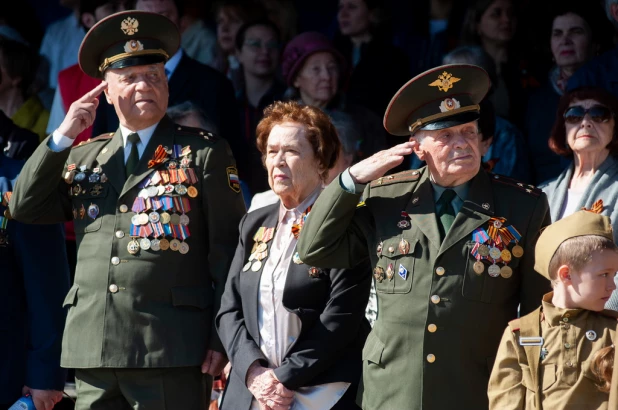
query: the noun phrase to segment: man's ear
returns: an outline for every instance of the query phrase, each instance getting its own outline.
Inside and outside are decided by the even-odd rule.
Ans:
[[[480,145],[481,149],[481,155],[484,156],[488,151],[490,147],[493,140],[493,137],[490,137],[486,139],[485,140],[481,139]],[[481,137],[482,138],[482,134]]]
[[[409,139],[410,142],[416,142],[416,143],[413,148],[414,153],[415,153],[420,160],[423,161],[425,160],[425,154],[423,150],[421,148],[421,140],[419,137],[411,136]]]
[[[111,105],[113,105],[113,102],[110,96],[109,96],[107,88],[105,89],[103,90],[105,91],[103,91],[107,102]]]
[[[561,282],[566,285],[572,284],[571,283],[571,274],[570,269],[568,265],[562,265],[558,268],[557,275],[557,280]]]

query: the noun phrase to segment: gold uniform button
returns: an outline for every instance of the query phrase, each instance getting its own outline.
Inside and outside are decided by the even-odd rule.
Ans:
[[[111,263],[114,265],[118,265],[120,262],[120,261],[119,257],[112,257],[111,259]]]
[[[115,284],[111,284],[109,287],[109,291],[112,293],[117,293],[119,289],[117,285]]]
[[[428,354],[426,360],[430,363],[434,363],[436,359],[435,355],[431,354]]]
[[[392,246],[391,245],[388,249],[389,253],[393,253],[395,250],[396,249]]]
[[[568,367],[573,367],[573,366],[572,362],[567,362],[566,365]]]
[[[434,324],[429,324],[428,327],[428,331],[431,333],[433,333],[437,331],[437,326]]]
[[[432,295],[431,298],[432,303],[436,304],[440,303],[441,299],[438,295]]]
[[[445,269],[442,267],[437,267],[435,271],[435,273],[439,276],[443,276],[445,273]]]
[[[128,206],[125,204],[121,204],[123,205],[120,205],[119,209],[121,213],[126,213],[128,210]]]
[[[116,238],[120,239],[124,237],[125,235],[125,233],[123,231],[119,230],[115,232],[115,234]]]

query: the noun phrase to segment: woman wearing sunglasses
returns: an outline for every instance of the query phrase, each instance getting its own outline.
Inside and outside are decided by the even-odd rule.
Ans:
[[[560,155],[572,159],[572,164],[554,179],[539,187],[546,193],[550,206],[551,217],[553,222],[563,218],[584,207],[590,210],[599,199],[604,203],[602,214],[610,217],[614,225],[614,240],[618,241],[618,155],[618,139],[616,133],[616,114],[618,110],[618,101],[612,94],[601,88],[582,87],[564,94],[561,98],[549,143],[550,149]],[[605,306],[609,309],[618,310],[618,295],[615,291]]]

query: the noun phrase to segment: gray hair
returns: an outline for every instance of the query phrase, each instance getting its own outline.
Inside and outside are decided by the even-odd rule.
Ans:
[[[613,24],[614,28],[618,29],[618,22],[613,16],[611,10],[611,6],[614,4],[618,4],[618,0],[605,0],[605,9],[606,15],[609,21]]]
[[[174,122],[178,124],[183,125],[184,120],[191,116],[194,116],[198,123],[198,127],[207,130],[217,133],[218,131],[216,126],[208,117],[204,112],[201,107],[192,101],[186,101],[168,108],[167,114],[172,120]]]
[[[443,64],[471,64],[476,65],[484,69],[488,73],[493,87],[497,86],[498,80],[497,70],[493,58],[480,46],[461,46],[454,49],[443,57]]]

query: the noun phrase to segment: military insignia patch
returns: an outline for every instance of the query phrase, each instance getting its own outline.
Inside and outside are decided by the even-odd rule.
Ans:
[[[461,108],[461,104],[460,103],[457,99],[453,98],[446,98],[446,99],[442,101],[439,107],[440,111],[442,112],[446,112],[451,111],[455,109]]]
[[[453,84],[461,80],[460,78],[453,77],[452,74],[448,73],[445,71],[439,75],[437,80],[436,80],[428,85],[430,86],[439,88],[437,89],[444,92],[448,92],[449,89],[453,88]]]
[[[237,168],[233,166],[231,166],[226,168],[228,183],[229,186],[234,192],[239,193],[241,191]]]

